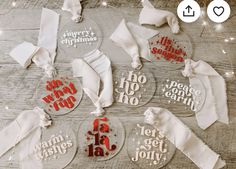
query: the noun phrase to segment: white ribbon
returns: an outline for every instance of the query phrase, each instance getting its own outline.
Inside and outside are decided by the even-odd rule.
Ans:
[[[221,160],[220,155],[216,153],[212,150],[204,143],[186,126],[176,117],[170,112],[167,110],[162,108],[156,107],[150,107],[152,108],[148,108],[144,114],[145,116],[145,122],[152,125],[158,130],[173,144],[181,151],[190,159],[201,169],[217,169],[221,168],[225,166],[225,161]]]
[[[217,120],[223,123],[228,124],[229,122],[228,112],[227,101],[226,86],[225,81],[210,65],[203,61],[194,62],[193,60],[187,59],[185,61],[185,68],[182,72],[183,76],[188,77],[189,77],[189,81],[191,86],[193,86],[193,84],[199,83],[199,79],[202,82],[206,90],[206,97],[205,102],[203,106],[200,110],[196,112],[196,118],[199,126],[203,129],[205,129],[212,125]]]
[[[22,67],[27,68],[31,63],[31,61],[36,52],[39,50],[39,47],[35,46],[31,43],[27,42],[24,42],[20,44],[15,47],[9,54],[12,58],[18,62]]]
[[[52,77],[56,75],[56,70],[53,65],[55,58],[56,54],[57,42],[57,36],[59,21],[59,14],[51,10],[44,8],[43,7],[41,17],[40,30],[38,40],[38,44],[39,45],[35,46],[33,44],[28,42],[24,42],[15,47],[10,53],[9,55],[14,59],[22,66],[26,69],[31,63],[31,59],[38,67],[42,68],[49,77]]]
[[[149,52],[149,45],[148,40],[159,33],[158,31],[150,29],[128,22],[128,23],[123,19],[116,29],[112,34],[110,38],[116,45],[124,49],[127,54],[129,54],[132,59],[132,63],[131,64],[134,69],[140,69],[142,68],[142,64],[140,60],[140,57],[150,61]]]
[[[139,22],[141,25],[146,24],[150,25],[154,25],[158,27],[159,27],[165,24],[166,22],[169,25],[173,33],[179,33],[180,27],[179,29],[179,24],[178,19],[174,13],[164,10],[156,9],[155,8],[149,1],[150,0],[142,0],[143,9],[141,11],[139,18]]]
[[[40,142],[41,141],[42,129],[43,127],[45,129],[52,125],[52,121],[50,116],[44,112],[44,110],[40,108],[36,107],[33,111],[38,115],[37,120],[39,121],[38,123],[38,127],[37,127],[29,134],[27,139],[23,139],[25,140],[20,145],[19,157],[20,163],[20,168],[23,169],[33,169],[31,168],[38,169],[43,169],[43,166],[42,161],[34,159],[34,158],[31,157],[34,155],[34,146],[31,145],[38,145]],[[24,122],[27,123],[27,122],[28,121]]]
[[[1,143],[0,146],[0,157],[6,153],[8,151],[15,146],[21,141],[29,136],[33,132],[41,127],[45,128],[49,127],[52,123],[51,118],[41,109],[37,107],[36,108],[32,110],[24,111],[12,122],[3,129],[0,132]]]
[[[70,12],[72,14],[72,18],[71,19],[76,22],[81,22],[82,20],[82,14],[81,16],[82,11],[82,7],[80,1],[82,0],[64,0],[64,1],[63,5],[62,10]]]
[[[96,110],[90,113],[98,116],[102,116],[105,112],[103,108],[106,107],[110,106],[113,102],[113,85],[112,76],[111,63],[108,57],[98,50],[94,52],[87,56],[82,59],[77,59],[72,62],[72,66],[73,72],[74,77],[82,77],[82,83],[84,92],[87,94],[92,101],[95,106],[96,106]],[[100,87],[103,86],[103,88]]]

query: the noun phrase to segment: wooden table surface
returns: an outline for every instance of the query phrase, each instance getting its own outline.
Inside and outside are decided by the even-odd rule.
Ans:
[[[23,41],[28,41],[36,44],[39,28],[41,9],[13,9],[8,12],[2,8],[0,18],[0,30],[2,30],[0,37],[0,128],[2,128],[11,121],[23,110],[31,109],[36,106],[35,99],[35,95],[36,87],[43,75],[42,70],[38,68],[33,64],[26,70],[19,66],[8,54],[13,47]],[[223,38],[236,37],[236,17],[232,17],[227,23],[223,24],[224,27],[221,33],[214,33],[212,24],[204,29],[200,20],[193,24],[180,23],[182,28],[191,38],[193,49],[193,59],[197,60],[201,59],[207,62],[211,65],[222,75],[229,71],[235,70],[236,60],[236,40],[226,44]],[[190,128],[210,147],[219,154],[226,160],[228,169],[236,169],[236,90],[235,79],[231,80],[227,79],[227,93],[230,121],[229,125],[222,124],[217,122],[208,129],[204,131],[198,127],[194,116],[179,118]],[[103,33],[103,41],[100,49],[110,58],[113,64],[113,70],[125,65],[129,65],[131,60],[124,51],[114,45],[108,38],[123,17],[132,22],[137,22],[138,16],[140,9],[134,8],[121,8],[117,9],[111,8],[105,8],[85,9],[84,14],[85,18],[89,16],[98,23]],[[115,105],[105,110],[114,116],[119,118],[125,128],[126,136],[129,134],[135,123],[143,121],[143,112],[150,106],[158,106],[170,109],[175,115],[188,115],[193,113],[180,107],[173,105],[167,105],[161,101],[157,91],[150,102],[146,105],[139,108],[130,108]],[[120,153],[110,160],[103,162],[98,162],[88,161],[79,152],[70,165],[65,168],[70,169],[130,169],[138,167],[130,161],[127,154],[127,137],[125,143]],[[75,110],[67,115],[53,118],[56,121],[62,121],[69,122],[74,131],[78,132],[80,123],[89,115],[87,113],[95,109],[88,97],[85,94],[82,102]],[[157,87],[160,83],[162,79],[181,76],[180,71],[183,67],[176,70],[170,70],[165,67],[159,67],[145,62],[144,67],[150,67],[150,71],[155,75]],[[196,169],[197,167],[183,154],[176,150],[176,154],[168,165],[163,168],[167,169]],[[64,54],[59,51],[56,60],[56,67],[60,73],[66,73],[71,74],[71,61],[74,59]],[[13,168],[19,168],[17,160],[10,166],[8,160],[11,150],[0,159],[0,169]],[[62,25],[69,20],[70,15],[58,9],[56,11],[62,15],[61,24]],[[222,54],[220,47],[229,51],[228,55],[231,59]],[[236,6],[231,10],[236,13]],[[175,11],[175,8],[169,9]]]

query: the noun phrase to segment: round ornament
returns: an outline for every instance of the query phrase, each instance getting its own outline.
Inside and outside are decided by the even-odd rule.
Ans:
[[[64,123],[54,123],[50,128],[46,129],[42,129],[42,133],[41,138],[39,142],[35,142],[34,137],[32,137],[32,140],[28,148],[28,152],[33,155],[30,157],[34,160],[36,165],[41,165],[46,169],[50,169],[54,168],[59,169],[65,168],[73,159],[74,158],[77,151],[76,135],[75,134],[70,128],[69,126]]]
[[[191,42],[188,36],[188,35],[181,31],[178,35],[172,34],[169,29],[168,31],[166,28],[162,28],[159,34],[158,34],[150,39],[149,38],[150,56],[150,60],[154,63],[159,67],[164,67],[171,70],[180,68],[180,67],[184,66],[184,60],[192,57],[192,47]]]
[[[204,86],[200,79],[194,78],[191,79],[191,86],[188,78],[186,78],[179,76],[174,76],[176,77],[168,78],[164,79],[158,89],[160,98],[164,105],[167,105],[169,110],[179,108],[183,110],[181,112],[187,111],[196,112],[200,111],[203,106],[205,102],[206,96],[206,91]]]
[[[71,22],[71,21],[65,24],[59,31],[59,39],[58,37],[59,50],[66,54],[67,56],[75,58],[83,56],[93,51],[94,51],[100,47],[102,40],[102,33],[97,23],[91,19],[89,18],[84,18],[83,22],[79,23]]]
[[[147,104],[151,99],[155,93],[156,89],[155,79],[153,75],[148,69],[144,68],[140,70],[134,70],[134,69],[123,66],[119,66],[119,68],[115,69],[113,73],[114,95],[115,101],[118,105],[125,105],[129,107],[138,107]]]
[[[170,142],[156,129],[152,126],[148,124],[143,124],[139,123],[141,124],[136,124],[136,125],[129,135],[128,140],[127,148],[128,154],[132,162],[139,166],[140,168],[147,169],[145,168],[153,169],[157,169],[161,168],[170,162],[170,161],[175,153],[175,146]]]
[[[39,105],[47,112],[52,115],[63,115],[69,113],[75,109],[79,104],[82,98],[83,94],[83,90],[81,84],[77,78],[73,78],[65,76],[59,76],[55,78],[53,78],[43,77],[40,82],[36,91],[36,98]]]
[[[80,148],[84,155],[91,160],[100,161],[108,160],[112,158],[118,154],[123,146],[125,138],[125,132],[123,127],[121,123],[117,118],[109,116],[99,117],[95,117],[91,116],[81,124],[79,135],[80,140],[79,141]]]

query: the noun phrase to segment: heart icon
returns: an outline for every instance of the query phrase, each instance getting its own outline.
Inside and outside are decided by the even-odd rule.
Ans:
[[[220,6],[218,7],[219,6],[215,6],[213,9],[214,13],[219,17],[220,16],[224,13],[224,7]]]

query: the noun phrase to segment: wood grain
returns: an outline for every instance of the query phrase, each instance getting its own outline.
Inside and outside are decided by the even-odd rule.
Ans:
[[[62,7],[63,1],[64,0],[1,0],[0,3],[0,9],[12,8],[12,2],[16,2],[16,7],[19,8],[29,9],[36,8],[40,8],[44,7],[57,9]],[[110,6],[117,7],[129,7],[134,8],[141,7],[141,4],[140,0],[128,0],[130,1],[124,0],[106,0],[106,1]],[[166,8],[173,8],[177,7],[181,0],[167,0],[169,1],[163,0],[150,0],[150,1],[155,7]],[[105,0],[82,0],[81,3],[85,8],[95,8],[103,6],[100,4]],[[206,6],[212,1],[210,0],[196,0],[199,4],[202,7]],[[230,5],[235,6],[236,2],[233,0],[226,0]]]
[[[33,64],[26,70],[20,67],[7,53],[16,45],[24,40],[36,43],[37,40],[41,11],[40,9],[15,9],[4,15],[0,15],[0,27],[3,33],[0,37],[0,128],[2,128],[17,116],[23,110],[32,109],[35,105],[35,88],[43,76],[43,72]],[[226,23],[224,31],[220,33],[212,33],[212,25],[206,28],[200,37],[203,29],[201,25],[201,20],[191,25],[182,23],[181,24],[183,30],[188,33],[193,44],[193,59],[196,60],[202,59],[206,61],[211,65],[222,75],[228,71],[235,71],[236,59],[235,55],[236,51],[236,42],[225,44],[223,38],[236,37],[236,29],[231,29],[236,27],[235,17]],[[209,146],[226,160],[228,169],[232,169],[236,168],[236,131],[236,89],[235,80],[227,81],[227,92],[230,120],[230,125],[225,125],[218,122],[205,131],[201,130],[197,125],[195,117],[181,117],[181,120],[188,126]],[[125,17],[128,21],[137,22],[139,9],[122,8],[114,9],[108,8],[104,9],[98,8],[93,9],[85,9],[84,15],[88,16],[97,22],[103,32],[103,41],[101,50],[110,57],[114,68],[118,69],[122,65],[130,65],[131,60],[127,54],[109,40],[109,36],[119,23],[122,17]],[[138,108],[130,108],[118,106],[113,106],[106,109],[107,112],[119,118],[123,124],[127,135],[131,131],[135,124],[143,121],[143,113],[149,106],[160,106],[172,110],[176,115],[181,114],[189,115],[193,113],[174,105],[165,105],[159,98],[157,91],[152,100],[145,106]],[[90,161],[83,157],[79,152],[67,169],[137,169],[136,165],[132,163],[128,157],[126,148],[127,139],[123,148],[120,153],[109,161],[101,162],[96,162]],[[57,121],[68,121],[75,132],[79,132],[79,126],[84,119],[89,116],[89,112],[95,109],[87,95],[84,95],[82,102],[75,110],[67,115],[60,117],[53,117]],[[167,78],[174,76],[181,76],[180,68],[176,70],[170,70],[164,67],[158,67],[153,64],[145,62],[144,66],[149,68],[155,77],[157,86],[159,85],[161,80]],[[184,155],[178,150],[173,159],[164,169],[196,169],[197,167]],[[60,52],[60,49],[55,64],[60,74],[71,75],[71,67],[70,63],[73,59]],[[13,168],[19,168],[16,159],[11,167],[7,160],[11,152],[8,152],[5,156],[0,159],[0,169]],[[57,10],[62,15],[61,25],[65,24],[70,17],[67,13]],[[231,58],[231,63],[226,56],[222,54],[220,47],[229,48],[229,54]],[[42,1],[35,1],[35,6],[39,8]],[[0,6],[10,2],[2,0]],[[32,0],[24,4],[33,4]],[[232,62],[234,67],[230,66]],[[27,8],[34,8],[30,6]]]

